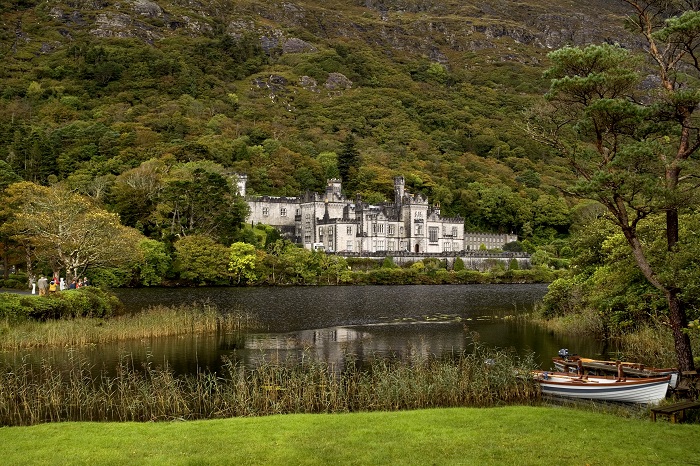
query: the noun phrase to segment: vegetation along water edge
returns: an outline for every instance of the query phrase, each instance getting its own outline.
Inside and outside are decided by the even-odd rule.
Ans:
[[[167,365],[146,364],[135,368],[127,354],[121,359],[115,372],[95,371],[87,361],[76,355],[69,355],[66,367],[55,367],[48,360],[33,364],[27,363],[5,370],[0,375],[0,425],[30,425],[49,422],[88,421],[170,421],[298,413],[336,413],[370,411],[388,411],[440,407],[479,406],[498,406],[514,404],[531,404],[539,400],[539,387],[530,375],[535,364],[530,360],[522,360],[506,352],[475,346],[472,352],[441,358],[415,356],[407,359],[376,357],[361,366],[353,362],[350,354],[344,368],[309,358],[277,362],[262,362],[251,369],[227,359],[218,373],[203,369],[194,374],[176,375]]]

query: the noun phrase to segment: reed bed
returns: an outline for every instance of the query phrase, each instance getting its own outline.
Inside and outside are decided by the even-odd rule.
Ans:
[[[605,325],[599,313],[591,309],[586,309],[580,312],[568,314],[561,316],[545,317],[538,311],[523,317],[556,334],[580,336],[585,336],[604,337],[606,334]]]
[[[647,326],[639,329],[634,332],[626,333],[615,337],[615,341],[619,342],[620,354],[616,355],[620,359],[625,360],[642,361],[649,366],[662,367],[676,367],[677,363],[677,357],[674,348],[674,342],[672,333],[670,328],[659,326],[655,327]],[[700,355],[700,339],[697,335],[691,334],[691,344],[694,355]]]
[[[115,376],[94,376],[88,363],[76,355],[68,368],[61,371],[46,363],[34,368],[28,364],[0,373],[0,425],[12,426],[71,421],[157,421],[203,419],[295,413],[336,413],[362,411],[386,411],[440,407],[487,406],[530,403],[539,398],[539,388],[528,375],[535,364],[530,360],[522,361],[505,352],[476,348],[474,352],[447,359],[424,358],[406,361],[383,358],[373,359],[364,370],[351,362],[341,371],[325,363],[305,358],[300,362],[279,363],[265,362],[254,368],[247,368],[227,360],[221,373],[200,372],[195,375],[175,376],[171,370],[147,364],[139,369],[132,366],[128,357],[123,357]]]
[[[11,349],[32,348],[45,346],[58,347],[92,345],[119,341],[159,337],[241,331],[255,325],[255,320],[248,315],[240,313],[221,313],[215,307],[205,303],[198,303],[191,305],[185,305],[168,307],[164,306],[153,306],[140,313],[110,318],[81,317],[69,319],[61,319],[42,322],[30,321],[12,325],[0,322],[0,349]]]

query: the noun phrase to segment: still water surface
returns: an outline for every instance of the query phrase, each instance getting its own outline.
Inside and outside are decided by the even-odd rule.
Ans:
[[[548,369],[559,348],[568,347],[571,352],[597,356],[603,352],[602,343],[591,339],[557,337],[536,327],[508,318],[531,310],[546,292],[546,285],[355,286],[315,287],[156,289],[117,290],[117,294],[132,313],[156,304],[173,305],[207,301],[223,312],[237,312],[251,315],[259,325],[245,334],[149,339],[75,350],[71,357],[85,358],[95,368],[112,372],[121,360],[127,359],[138,367],[146,363],[156,366],[168,365],[176,374],[189,373],[204,369],[218,371],[226,358],[251,366],[261,362],[315,357],[342,369],[348,358],[362,362],[375,355],[428,355],[443,356],[469,349],[475,339],[488,346],[514,350],[522,356],[532,352],[542,368]],[[36,351],[29,354],[5,353],[0,358],[15,365],[24,357],[26,361],[49,360],[59,364],[68,358],[67,352],[62,349]]]

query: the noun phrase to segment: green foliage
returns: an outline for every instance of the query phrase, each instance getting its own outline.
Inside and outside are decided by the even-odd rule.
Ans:
[[[257,276],[255,272],[257,259],[255,246],[240,242],[236,242],[231,245],[229,249],[229,259],[228,270],[233,273],[237,283],[240,284],[243,279],[247,282],[252,282],[256,280]]]
[[[115,296],[94,286],[90,286],[74,290],[66,290],[47,296],[30,296],[7,293],[0,294],[0,319],[6,320],[11,323],[16,323],[28,320],[41,320],[82,317],[96,317],[100,318],[114,316],[121,312],[121,304]]]
[[[508,243],[504,244],[503,248],[503,251],[508,252],[523,252],[524,250],[522,243],[518,241]]]
[[[141,285],[148,286],[153,286],[161,284],[171,266],[171,259],[166,250],[165,244],[155,240],[147,239],[139,242],[139,248],[141,251],[142,258],[136,266],[136,270],[138,275],[138,280]]]
[[[519,270],[520,268],[519,263],[517,259],[514,258],[510,260],[508,266],[508,270],[512,271]]]
[[[200,235],[192,235],[181,238],[174,244],[175,250],[175,262],[174,267],[183,279],[192,281],[197,284],[204,284],[215,285],[228,284],[230,280],[230,275],[228,271],[229,261],[229,249],[209,237]]]
[[[544,300],[544,313],[548,316],[562,316],[578,314],[591,309],[599,314],[610,332],[618,333],[648,325],[655,326],[665,323],[667,309],[663,295],[647,282],[639,270],[624,237],[615,231],[612,225],[599,217],[588,222],[585,228],[577,226],[571,242],[573,251],[572,264],[573,276],[553,281]],[[695,308],[700,302],[695,284],[698,279],[695,264],[698,252],[693,232],[698,224],[698,217],[684,217],[684,228],[681,235],[681,244],[675,254],[668,256],[670,261],[663,267],[664,273],[670,273],[684,290],[684,300]],[[659,236],[659,224],[663,220],[658,217],[649,222],[645,222],[640,230],[645,240],[651,245],[661,250],[665,249],[664,238]],[[697,311],[690,310],[689,319],[697,317]],[[539,252],[532,258],[536,263],[543,253]],[[662,258],[662,254],[654,253],[655,257]]]
[[[393,257],[389,256],[388,256],[383,259],[381,266],[381,268],[395,268],[399,267],[394,263]]]

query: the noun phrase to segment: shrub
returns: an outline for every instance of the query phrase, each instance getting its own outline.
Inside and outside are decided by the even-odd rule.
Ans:
[[[350,268],[354,271],[365,270],[370,270],[378,268],[380,264],[377,260],[369,258],[347,258],[347,263]]]
[[[518,261],[516,258],[513,258],[509,261],[508,270],[513,271],[518,270],[520,269]]]
[[[389,256],[388,256],[386,257],[385,257],[382,263],[381,268],[397,268],[397,266],[394,262],[393,257]]]
[[[463,270],[455,273],[457,282],[461,284],[469,284],[486,283],[487,279],[486,275],[478,271],[474,270]]]
[[[121,302],[112,294],[95,287],[87,287],[76,290],[67,290],[48,296],[31,296],[12,294],[0,294],[0,318],[12,323],[28,320],[44,320],[81,317],[109,317],[119,314],[122,309]]]

